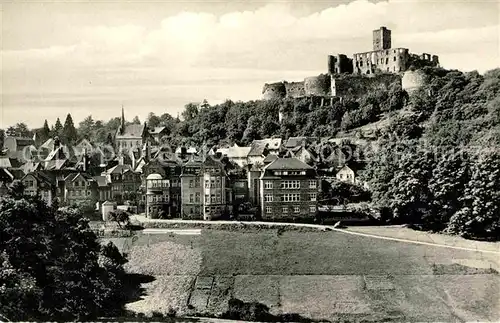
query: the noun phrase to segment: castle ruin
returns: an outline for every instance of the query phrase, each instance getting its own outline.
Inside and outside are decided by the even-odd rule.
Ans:
[[[381,27],[373,32],[373,50],[368,52],[356,53],[351,58],[344,54],[328,55],[327,66],[327,74],[305,78],[303,82],[288,82],[286,81],[268,84],[265,84],[262,92],[263,98],[267,100],[274,99],[309,97],[317,96],[328,97],[334,97],[343,96],[347,94],[349,79],[349,74],[360,82],[362,79],[365,84],[372,83],[368,78],[383,74],[391,74],[397,76],[401,82],[402,77],[411,67],[418,68],[425,66],[439,66],[439,59],[437,55],[432,55],[425,53],[419,55],[410,53],[407,48],[392,48],[391,38],[391,31],[385,27]],[[359,78],[364,75],[366,78]]]

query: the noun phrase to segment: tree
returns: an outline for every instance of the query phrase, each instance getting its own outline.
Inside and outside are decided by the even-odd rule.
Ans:
[[[500,154],[493,150],[488,151],[481,155],[472,166],[470,180],[466,183],[463,196],[461,198],[462,207],[451,217],[448,225],[447,230],[455,234],[459,234],[465,237],[475,237],[498,238],[500,231],[500,160]]]
[[[95,122],[92,117],[93,116],[89,115],[84,120],[79,123],[78,132],[80,137],[90,140],[93,139],[92,134],[95,128]]]
[[[122,227],[122,225],[128,226],[130,219],[130,214],[127,212],[123,210],[118,209],[118,210],[110,212],[109,215],[111,221],[115,221],[118,225],[121,229]]]
[[[141,124],[141,122],[138,116],[135,116],[132,121],[132,124]]]
[[[67,144],[72,144],[76,143],[78,139],[78,135],[71,116],[69,113],[66,118],[64,126],[62,130],[61,136],[64,142],[69,143]]]
[[[50,139],[50,128],[49,128],[47,120],[45,119],[42,129],[38,132],[40,139],[41,142],[45,142],[46,140]]]
[[[61,136],[63,127],[59,118],[57,118],[56,122],[52,131],[52,135],[53,137],[57,136]]]
[[[0,129],[0,149],[3,148],[4,141],[5,137],[5,131],[2,129]]]
[[[112,315],[120,311],[123,303],[115,301],[121,293],[123,282],[123,265],[126,259],[110,247],[102,248],[97,237],[90,228],[87,220],[83,218],[79,212],[71,208],[62,208],[58,210],[48,207],[39,197],[9,196],[1,199],[0,204],[0,274],[0,313],[12,320],[20,321],[73,320],[92,320],[101,315]]]
[[[32,133],[29,129],[25,123],[18,123],[14,126],[11,126],[7,128],[6,133],[7,136],[16,137],[26,137],[30,138],[32,137]]]
[[[192,103],[190,103],[185,105],[184,110],[181,115],[184,121],[190,121],[195,118],[198,114],[198,106]]]
[[[147,121],[147,125],[152,129],[159,126],[161,122],[161,121],[160,117],[156,116],[153,112],[151,112],[148,114]]]

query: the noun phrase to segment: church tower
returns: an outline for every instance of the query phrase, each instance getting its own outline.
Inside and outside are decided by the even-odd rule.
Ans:
[[[120,134],[123,134],[125,130],[125,124],[124,109],[122,104],[122,110],[121,121],[120,130]]]

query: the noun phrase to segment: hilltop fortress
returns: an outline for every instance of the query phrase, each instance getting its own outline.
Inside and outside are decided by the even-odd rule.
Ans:
[[[281,82],[265,84],[262,93],[264,100],[289,98],[312,97],[342,97],[350,95],[355,95],[360,91],[370,88],[377,88],[385,86],[395,80],[399,80],[404,88],[410,90],[417,88],[424,80],[420,72],[411,70],[427,66],[439,66],[439,56],[425,53],[419,55],[410,53],[407,48],[391,48],[391,31],[385,27],[381,27],[373,32],[373,50],[361,53],[355,53],[352,58],[344,54],[328,55],[328,73],[317,76],[307,77],[301,82]]]

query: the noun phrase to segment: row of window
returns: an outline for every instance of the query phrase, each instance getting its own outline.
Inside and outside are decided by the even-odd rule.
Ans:
[[[196,180],[190,179],[189,182],[189,188],[197,188],[201,187],[200,180],[199,178],[195,179]]]
[[[150,188],[166,188],[170,187],[170,183],[169,180],[147,180],[147,187]]]
[[[205,197],[205,203],[221,203],[222,201],[222,197],[220,193],[216,194],[206,194]],[[192,203],[201,203],[201,194],[197,192],[197,193],[189,195],[189,202]]]
[[[133,147],[137,147],[142,146],[142,141],[118,141],[118,146],[121,148]]]
[[[285,175],[306,175],[306,171],[276,171],[275,170],[274,175],[278,176]]]
[[[300,194],[282,194],[284,195],[280,195],[280,197],[279,201],[284,202],[296,202],[300,201]],[[274,202],[274,196],[271,194],[265,194],[264,197],[264,201],[267,202]],[[308,193],[309,201],[316,201],[317,199],[317,194],[315,193],[310,193],[309,195]]]
[[[86,184],[85,181],[80,181],[82,182],[78,181],[75,181],[73,185],[76,187],[82,186],[83,188]]]
[[[280,188],[285,189],[300,189],[300,181],[296,180],[284,180],[286,181],[281,181],[280,186]],[[265,181],[264,184],[264,188],[267,189],[273,189],[274,185],[272,181]],[[313,189],[317,188],[317,181],[315,180],[309,180],[309,189]]]
[[[216,178],[218,179],[205,180],[205,188],[221,188],[221,178]]]
[[[300,207],[298,206],[294,206],[290,208],[288,207],[282,207],[282,210],[281,210],[283,214],[288,214],[290,209],[294,213],[300,213]],[[274,211],[273,210],[271,206],[270,208],[269,206],[265,208],[265,213],[270,214]],[[316,207],[314,206],[310,206],[309,208],[309,212],[311,213],[315,213],[316,211]]]
[[[68,191],[68,196],[89,196],[91,195],[91,191],[90,190],[84,191],[86,190],[76,190],[74,191]]]
[[[355,54],[354,57],[356,59],[361,59],[365,58],[367,59],[374,53],[372,52],[366,52],[368,53],[359,54]],[[399,49],[399,50],[394,49],[393,52],[393,54],[397,54],[399,52],[401,55],[404,51],[403,49]],[[389,55],[389,50],[385,50],[385,55]]]
[[[147,201],[151,203],[161,202],[168,203],[169,199],[169,196],[167,195],[148,195],[147,197]]]

